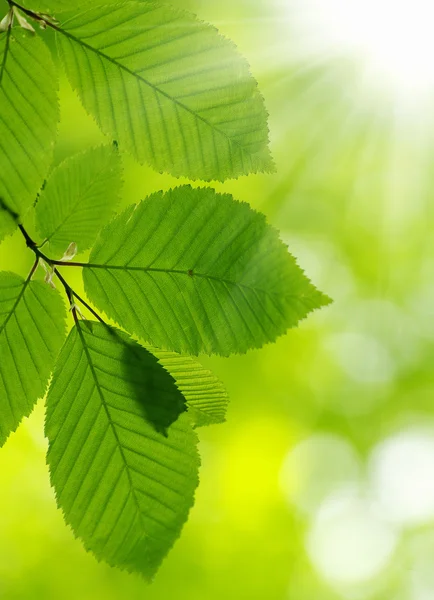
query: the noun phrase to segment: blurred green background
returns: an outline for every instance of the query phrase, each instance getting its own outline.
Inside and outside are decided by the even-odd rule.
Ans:
[[[203,360],[226,383],[231,399],[226,425],[200,430],[203,464],[196,504],[181,537],[152,584],[97,563],[63,523],[50,487],[44,456],[47,444],[43,436],[43,401],[0,451],[0,598],[7,600],[139,600],[332,600],[337,599],[432,600],[434,596],[434,247],[431,236],[434,209],[432,172],[433,120],[429,102],[399,103],[389,87],[366,85],[366,71],[345,52],[310,52],[309,40],[318,38],[314,30],[302,37],[297,0],[175,0],[172,4],[191,9],[237,43],[257,77],[269,111],[272,146],[277,165],[276,175],[252,176],[215,185],[265,213],[316,285],[334,299],[334,305],[314,315],[276,344],[243,356]],[[64,77],[60,77],[61,119],[55,162],[104,139],[87,115]],[[174,187],[179,182],[125,158],[124,204],[134,203],[152,191]],[[27,273],[33,260],[17,234],[0,246],[0,267]],[[44,33],[48,43],[54,44],[49,32]],[[79,272],[74,282],[81,287]]]

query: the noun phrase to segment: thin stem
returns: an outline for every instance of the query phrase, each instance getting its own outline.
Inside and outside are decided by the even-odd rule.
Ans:
[[[39,264],[39,257],[36,257],[35,263],[34,264],[28,276],[28,282],[32,278]]]
[[[72,288],[71,288],[67,282],[55,268],[52,272],[56,275],[63,286],[67,295],[70,305],[74,318],[75,322],[77,320],[76,309],[75,310],[74,300],[74,296]]]
[[[22,224],[18,222],[18,226],[26,242],[27,247],[33,251],[37,257],[43,260],[51,266],[58,265],[62,265],[65,264],[61,261],[54,261],[45,255],[40,249],[34,240],[30,237],[28,233]]]
[[[18,217],[14,214],[14,218],[16,218],[19,230],[20,230],[26,242],[27,247],[33,251],[36,257],[36,260],[29,276],[29,280],[32,277],[39,263],[40,258],[53,268],[53,272],[62,284],[64,288],[69,301],[74,319],[77,324],[78,320],[77,310],[75,305],[74,298],[78,300],[96,319],[105,325],[107,325],[100,315],[71,287],[56,267],[57,266],[74,266],[74,263],[65,263],[61,261],[56,261],[51,259],[41,252],[35,241],[30,236],[23,225],[18,222]],[[76,263],[77,266],[82,266],[82,263]]]
[[[8,26],[6,38],[6,44],[4,50],[4,54],[2,63],[0,67],[0,85],[2,82],[5,71],[8,54],[10,45],[10,41],[12,29],[13,17],[12,7],[11,6],[9,16],[11,20]]]
[[[72,305],[75,297],[84,307],[88,309],[91,314],[97,318],[101,323],[105,324],[104,320],[96,312],[81,296],[72,289],[64,278],[58,270],[54,268],[54,272],[61,282],[67,291],[68,296],[72,301]]]
[[[10,7],[15,7],[17,8],[29,17],[38,22],[50,26],[54,26],[53,20],[54,20],[51,16],[46,14],[42,13],[35,12],[27,8],[22,6],[13,0],[7,0]]]
[[[102,324],[107,325],[100,315],[81,297],[73,290],[73,294],[76,299],[93,315],[96,319],[102,323]]]
[[[27,246],[32,249],[36,248],[36,244],[29,235],[22,224],[18,222],[18,226],[21,232],[25,239],[26,243]]]

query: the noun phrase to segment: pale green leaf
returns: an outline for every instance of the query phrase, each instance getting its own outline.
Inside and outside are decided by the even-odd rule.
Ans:
[[[10,6],[6,2],[6,0],[0,0],[0,32],[6,32],[11,25],[13,21],[13,15],[14,13]]]
[[[156,356],[164,367],[173,377],[179,389],[187,401],[188,411],[196,427],[224,423],[229,399],[227,392],[220,380],[211,372],[203,367],[200,363],[190,357],[152,347],[147,348]]]
[[[37,36],[20,28],[14,28],[0,34],[0,198],[3,204],[20,216],[24,215],[34,201],[48,171],[52,157],[59,114],[57,98],[57,76],[50,52],[46,46]],[[0,240],[15,227],[15,221],[4,209],[0,207]]]
[[[73,86],[79,93],[85,107],[96,119],[102,130],[116,140],[140,161],[150,163],[156,170],[203,180],[223,180],[254,172],[274,170],[268,146],[267,115],[262,98],[245,60],[240,56],[232,42],[219,35],[216,29],[197,20],[195,16],[164,4],[144,1],[123,3],[106,7],[98,6],[66,19],[58,29],[57,40],[67,73]]]
[[[68,159],[54,170],[47,182],[36,207],[36,215],[38,228],[41,236],[50,243],[51,256],[61,256],[72,241],[77,244],[80,253],[92,245],[101,227],[111,217],[118,202],[122,183],[121,176],[121,164],[118,152],[113,146],[102,146],[85,151]]]
[[[25,280],[13,273],[1,272],[0,279],[0,446],[4,443],[11,432],[15,431],[24,416],[29,415],[37,399],[44,396],[52,368],[65,337],[65,308],[59,293],[41,282]]]
[[[218,195],[211,188],[193,189],[189,186],[183,186],[165,193],[156,193],[138,205],[129,208],[110,223],[103,231],[91,253],[88,264],[83,271],[87,294],[94,304],[128,331],[155,346],[185,354],[214,353],[225,355],[259,347],[283,334],[313,310],[329,303],[329,299],[318,291],[304,275],[274,229],[267,224],[264,215],[253,211],[248,204],[235,201],[230,195]]]
[[[194,500],[194,492],[198,482],[198,468],[197,439],[185,410],[184,399],[170,376],[153,355],[119,331],[96,322],[84,321],[74,327],[59,357],[47,398],[46,434],[49,440],[48,463],[59,506],[75,534],[95,556],[111,565],[152,577],[162,560],[178,537]]]

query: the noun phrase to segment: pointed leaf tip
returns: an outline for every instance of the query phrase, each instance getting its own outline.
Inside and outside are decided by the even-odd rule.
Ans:
[[[166,192],[157,193],[118,216],[104,229],[92,251],[83,275],[87,294],[94,304],[128,331],[156,347],[185,354],[197,355],[201,353],[227,355],[246,351],[274,341],[315,309],[330,301],[311,284],[279,238],[278,232],[267,224],[264,215],[253,211],[248,204],[235,201],[231,196],[218,194],[213,189],[184,186]]]
[[[93,115],[103,132],[115,139],[139,161],[148,163],[158,171],[201,180],[223,180],[251,173],[272,171],[274,166],[268,145],[267,113],[255,80],[250,73],[248,64],[238,52],[234,44],[219,34],[215,28],[198,20],[195,16],[164,3],[144,2],[128,2],[117,5],[92,7],[84,12],[69,16],[57,30],[57,44],[70,81],[79,94],[86,110]]]
[[[185,401],[171,377],[152,354],[118,330],[93,321],[80,321],[72,330],[58,360],[47,398],[46,434],[49,440],[48,461],[52,484],[56,491],[57,501],[74,533],[97,558],[122,569],[138,572],[148,579],[153,577],[163,559],[179,535],[193,502],[198,479],[199,459],[197,449],[197,439],[185,410]]]

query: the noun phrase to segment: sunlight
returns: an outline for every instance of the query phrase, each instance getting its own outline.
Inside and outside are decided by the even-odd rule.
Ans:
[[[314,52],[319,56],[351,56],[359,63],[369,84],[373,85],[375,89],[384,88],[413,101],[434,91],[434,62],[432,58],[434,50],[434,36],[432,36],[432,23],[434,16],[434,4],[428,0],[289,0],[290,15],[295,17],[300,27],[300,35],[310,52]]]

